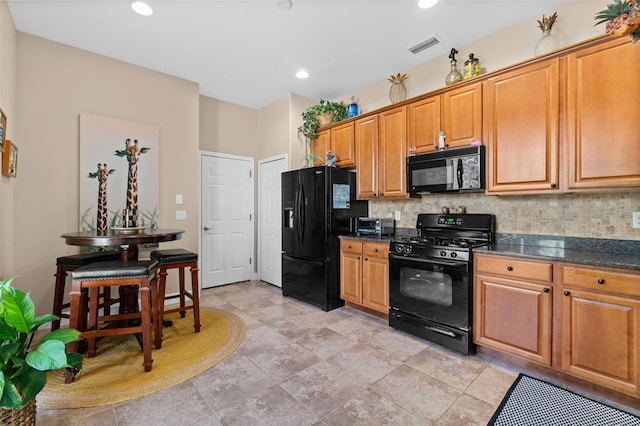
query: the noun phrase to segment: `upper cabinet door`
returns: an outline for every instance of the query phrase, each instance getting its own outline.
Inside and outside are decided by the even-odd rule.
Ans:
[[[373,115],[355,121],[356,160],[357,166],[356,182],[357,190],[357,199],[361,200],[368,199],[374,199],[378,197],[378,159],[379,155],[378,146],[378,115]]]
[[[567,115],[568,173],[568,189],[628,188],[640,186],[640,80],[638,72],[640,61],[640,47],[630,42],[628,37],[624,37],[570,54],[568,58]]]
[[[313,165],[316,166],[324,165],[326,158],[326,153],[330,148],[330,132],[329,129],[318,132],[318,138],[312,141],[310,147],[310,152],[313,156]]]
[[[408,110],[408,155],[422,153],[438,149],[439,134],[441,128],[441,96],[435,96],[412,103],[407,106]]]
[[[484,84],[484,127],[485,133],[484,140],[487,146],[487,193],[508,193],[536,191],[559,191],[559,167],[558,163],[559,147],[559,58],[526,66],[487,79]]]
[[[406,167],[407,135],[406,106],[401,107],[383,112],[379,114],[379,148],[380,152],[378,164],[379,188],[380,196],[387,198],[407,198],[406,185]]]
[[[473,84],[448,91],[442,95],[442,126],[441,130],[444,130],[446,136],[445,143],[449,148],[454,147],[465,146],[475,140],[480,140],[482,136],[482,119],[483,115],[482,106],[482,82]]]
[[[337,157],[336,166],[341,167],[355,166],[355,151],[354,128],[354,122],[350,122],[330,128],[331,134],[331,152]]]

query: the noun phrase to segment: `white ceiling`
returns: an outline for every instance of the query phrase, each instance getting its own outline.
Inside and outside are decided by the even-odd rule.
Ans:
[[[155,12],[151,17],[139,16],[132,11],[128,0],[7,0],[17,29],[21,31],[196,82],[202,95],[254,108],[260,108],[290,92],[312,99],[333,99],[396,74],[503,28],[532,17],[532,31],[537,31],[535,20],[567,0],[550,1],[534,0],[442,0],[432,9],[418,9],[416,0],[294,0],[291,10],[281,10],[277,0],[147,0]],[[415,55],[407,49],[435,35],[441,43]],[[306,80],[297,80],[294,72],[303,67],[311,74]]]

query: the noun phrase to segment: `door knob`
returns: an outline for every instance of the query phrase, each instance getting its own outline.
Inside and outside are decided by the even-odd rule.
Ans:
[[[203,229],[205,231],[207,231],[211,229],[207,226],[204,226]]]

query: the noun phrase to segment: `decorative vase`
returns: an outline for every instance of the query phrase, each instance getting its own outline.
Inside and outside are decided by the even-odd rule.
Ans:
[[[451,68],[445,79],[445,84],[448,86],[457,82],[462,81],[463,77],[461,73],[458,71],[457,66],[457,62],[453,59],[451,62]]]
[[[560,42],[558,38],[551,34],[551,29],[543,30],[542,37],[538,41],[535,46],[534,51],[534,56],[539,56],[550,52],[556,50],[560,47]]]
[[[4,425],[27,426],[32,426],[36,424],[36,415],[37,413],[36,400],[34,399],[21,409],[8,409],[0,408],[0,424]]]
[[[389,98],[391,103],[395,103],[406,100],[407,95],[406,86],[401,82],[399,83],[393,83],[390,88],[389,94]]]
[[[389,98],[391,103],[395,103],[400,102],[406,100],[407,95],[407,91],[405,86],[404,81],[408,78],[406,74],[402,74],[398,73],[397,75],[393,75],[388,79],[386,79],[392,83],[389,93]]]

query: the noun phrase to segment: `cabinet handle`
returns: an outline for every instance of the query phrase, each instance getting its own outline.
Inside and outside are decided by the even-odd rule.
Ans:
[[[550,187],[551,185],[551,188],[556,188],[557,185],[555,183],[551,183]]]
[[[570,292],[568,291],[564,291],[564,296],[569,296],[570,294]]]
[[[604,285],[605,281],[603,278],[599,278],[597,281],[597,283],[602,285],[603,283]]]
[[[549,288],[544,288],[543,291],[544,293],[548,293],[549,292]]]
[[[513,269],[513,267],[512,266],[508,266],[507,269],[507,271],[512,271]]]

